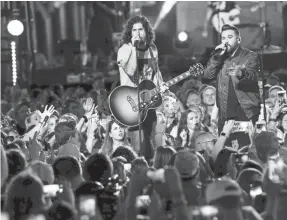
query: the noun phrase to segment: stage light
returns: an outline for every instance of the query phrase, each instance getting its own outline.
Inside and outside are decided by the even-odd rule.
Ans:
[[[178,36],[178,40],[182,42],[183,42],[187,41],[188,37],[187,33],[183,31],[179,33]]]
[[[177,2],[176,0],[169,0],[164,2],[161,8],[161,10],[158,16],[154,25],[154,29],[157,29],[162,20],[164,19],[171,10],[173,7]]]
[[[11,44],[11,49],[12,65],[12,79],[13,85],[14,87],[17,83],[17,67],[16,52],[16,45],[15,41],[12,41]]]
[[[22,22],[18,20],[12,20],[8,23],[7,28],[9,33],[14,36],[18,36],[22,34],[24,30],[24,26]],[[14,44],[15,46],[15,41]],[[12,47],[12,44],[11,45]]]

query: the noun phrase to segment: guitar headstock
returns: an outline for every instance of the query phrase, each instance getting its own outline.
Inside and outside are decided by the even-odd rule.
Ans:
[[[201,63],[197,63],[195,64],[189,68],[189,71],[192,76],[196,77],[200,75],[203,75],[204,71],[204,68],[202,64]]]

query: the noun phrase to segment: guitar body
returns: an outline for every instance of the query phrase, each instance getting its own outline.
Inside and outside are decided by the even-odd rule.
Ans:
[[[159,107],[162,102],[162,98],[159,92],[159,90],[153,82],[149,80],[143,80],[138,87],[124,86],[120,86],[114,89],[111,93],[108,100],[109,107],[112,114],[117,121],[121,124],[128,127],[136,127],[146,119],[149,109],[155,109]],[[194,76],[195,77],[204,73],[204,69],[202,64],[198,63],[189,68],[189,70],[174,78],[163,84],[168,87],[169,87],[181,81],[190,76]],[[138,100],[138,90],[139,94],[140,100]],[[138,119],[140,115],[140,120]]]
[[[215,14],[214,14],[212,18],[212,24],[214,28],[215,28],[217,32],[221,33],[221,29],[224,24],[236,25],[240,24],[240,20],[236,13],[224,12],[220,12]],[[234,12],[236,10],[235,8]]]
[[[143,80],[138,87],[120,86],[114,89],[110,95],[108,100],[109,104],[110,110],[112,114],[118,122],[125,126],[132,127],[138,126],[142,122],[144,121],[147,115],[148,110],[158,108],[162,102],[162,97],[158,94],[152,95],[150,91],[156,88],[155,84],[149,80]],[[140,92],[140,108],[138,108],[138,89]],[[141,113],[141,119],[139,122],[139,109]]]

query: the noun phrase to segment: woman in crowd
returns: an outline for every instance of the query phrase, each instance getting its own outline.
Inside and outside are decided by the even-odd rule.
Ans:
[[[153,160],[153,166],[156,170],[157,169],[163,168],[168,165],[171,158],[176,152],[173,148],[169,147],[165,147],[161,146],[156,149],[155,154]]]
[[[169,95],[163,97],[163,101],[161,106],[160,107],[157,111],[157,123],[155,129],[155,145],[156,147],[161,146],[165,146],[166,145],[165,141],[167,137],[171,137],[176,138],[177,134],[177,129],[179,121],[180,110],[180,106],[181,104],[177,98],[173,93],[169,93]]]
[[[189,109],[182,113],[179,123],[177,135],[180,145],[177,146],[180,147],[193,147],[194,145],[194,139],[196,135],[196,133],[202,130],[202,128],[200,120],[200,112],[197,110],[193,109]]]
[[[99,152],[107,155],[110,156],[118,147],[123,146],[129,146],[129,144],[127,136],[127,131],[120,125],[115,121],[113,120],[107,124],[106,134],[105,132],[105,138],[102,146]]]

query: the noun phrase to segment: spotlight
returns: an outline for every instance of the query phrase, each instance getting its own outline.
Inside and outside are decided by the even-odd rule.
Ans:
[[[22,22],[18,20],[12,20],[8,23],[7,28],[9,33],[14,36],[18,36],[22,34],[24,30],[24,26]],[[14,45],[15,47],[15,43],[14,41]],[[11,45],[12,47],[12,42]]]
[[[188,33],[186,31],[182,31],[178,33],[177,38],[174,38],[174,44],[176,48],[180,48],[185,49],[189,47]]]
[[[178,36],[178,40],[182,42],[183,42],[187,41],[188,37],[188,34],[185,32],[183,31],[179,33]]]

